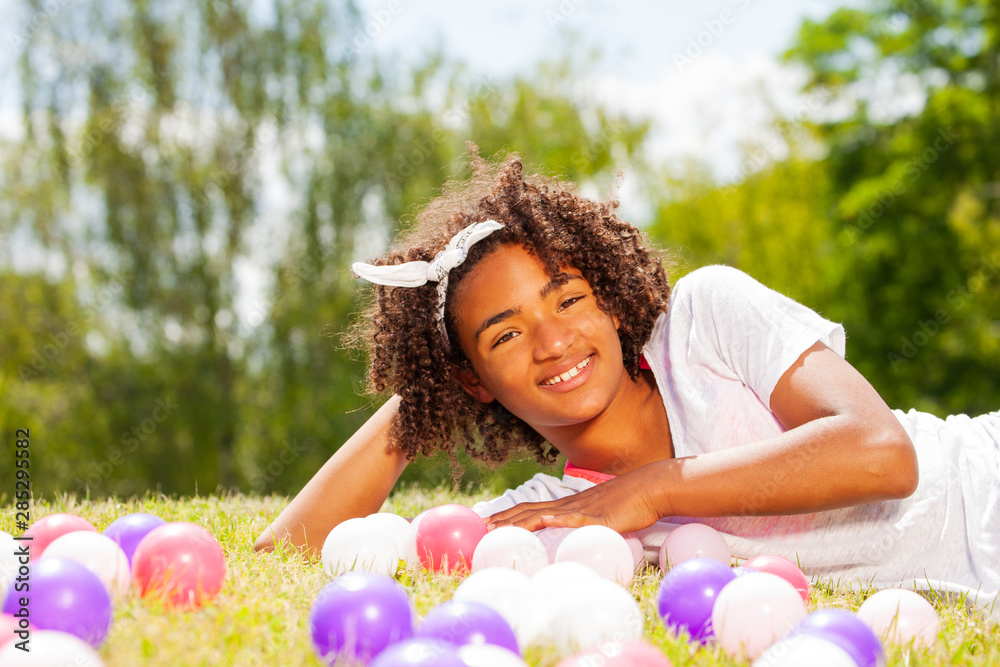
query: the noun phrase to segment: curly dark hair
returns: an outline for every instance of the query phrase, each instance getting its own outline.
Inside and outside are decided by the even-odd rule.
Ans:
[[[471,247],[464,263],[450,272],[445,317],[449,340],[458,341],[448,303],[457,286],[481,259],[503,244],[521,244],[542,261],[551,277],[558,275],[560,265],[576,267],[592,286],[599,307],[620,321],[619,333],[624,365],[631,378],[638,378],[640,353],[650,335],[657,316],[667,308],[670,290],[660,253],[647,245],[644,233],[615,216],[618,201],[596,202],[580,196],[572,184],[539,174],[524,176],[521,159],[513,153],[489,163],[480,157],[475,145],[469,144],[471,176],[467,182],[452,181],[416,215],[414,223],[374,265],[395,264],[410,261],[431,261],[455,234],[471,223],[493,218],[505,226]],[[513,451],[529,452],[541,463],[553,463],[558,454],[532,427],[496,403],[484,404],[469,396],[454,378],[452,367],[472,368],[459,344],[447,347],[436,324],[437,285],[433,282],[417,288],[374,286],[372,300],[348,334],[349,342],[366,347],[371,362],[368,390],[376,394],[391,391],[400,396],[400,405],[389,435],[390,445],[403,450],[409,459],[443,450],[454,458],[456,445],[463,446],[470,455],[493,465],[506,461]]]

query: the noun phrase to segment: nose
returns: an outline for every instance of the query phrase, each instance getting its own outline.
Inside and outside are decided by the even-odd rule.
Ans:
[[[576,333],[569,323],[559,318],[551,317],[542,319],[535,327],[533,344],[533,353],[536,361],[542,361],[563,357],[576,341]]]

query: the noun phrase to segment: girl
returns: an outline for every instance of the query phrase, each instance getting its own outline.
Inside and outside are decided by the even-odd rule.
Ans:
[[[617,202],[591,202],[557,180],[525,175],[516,155],[492,166],[473,156],[473,176],[467,184],[451,184],[420,213],[405,238],[373,265],[355,264],[355,272],[378,285],[373,302],[354,333],[371,347],[371,388],[395,393],[328,461],[255,543],[260,550],[284,539],[315,554],[332,527],[346,519],[378,511],[409,459],[458,445],[487,462],[502,463],[514,450],[527,450],[546,463],[563,453],[569,461],[562,479],[542,474],[491,502],[475,505],[490,528],[513,524],[529,529],[602,523],[620,532],[637,531],[653,551],[673,524],[703,522],[722,532],[738,558],[774,553],[798,562],[809,575],[858,583],[953,590],[993,612],[1000,587],[1000,413],[943,420],[923,413],[892,411],[845,358],[843,328],[727,266],[699,268],[670,287],[659,259],[635,228],[616,217]]]

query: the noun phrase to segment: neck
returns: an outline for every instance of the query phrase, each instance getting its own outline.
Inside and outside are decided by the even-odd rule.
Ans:
[[[575,465],[608,474],[621,475],[651,462],[674,457],[668,421],[659,391],[651,371],[643,370],[636,381],[626,375],[619,391],[609,407],[596,417],[583,423],[537,430],[543,436]]]

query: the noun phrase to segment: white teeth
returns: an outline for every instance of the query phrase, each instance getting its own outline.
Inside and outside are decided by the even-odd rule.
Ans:
[[[589,356],[574,367],[567,371],[555,377],[540,383],[544,386],[549,386],[557,384],[570,379],[578,375],[589,363],[591,358]]]

